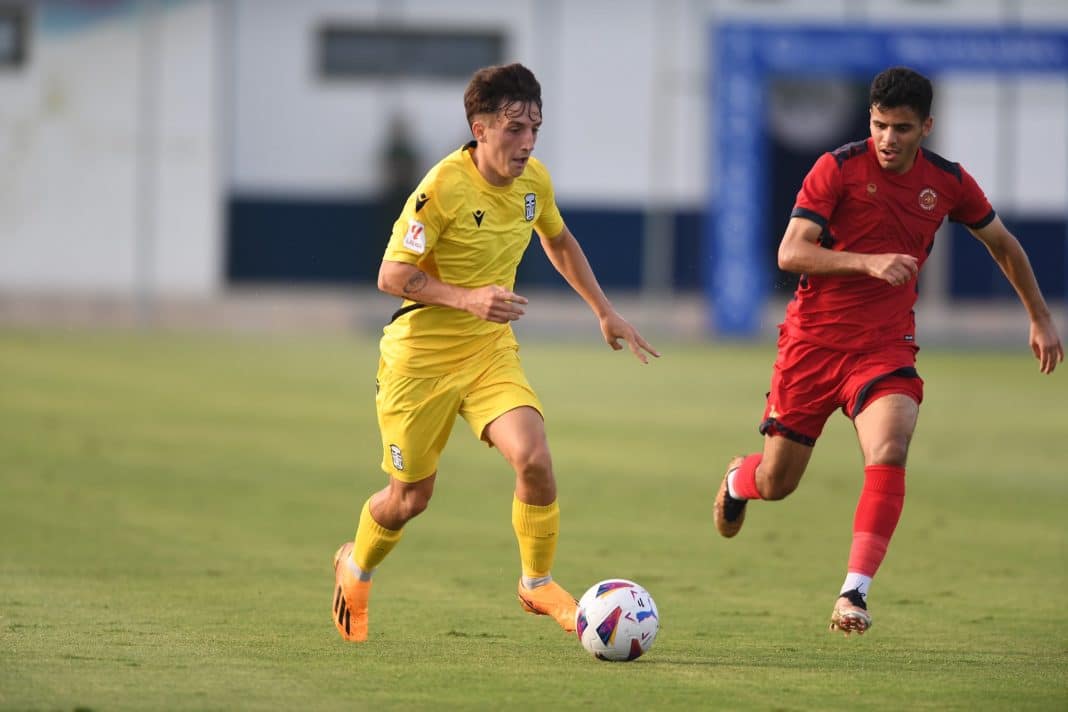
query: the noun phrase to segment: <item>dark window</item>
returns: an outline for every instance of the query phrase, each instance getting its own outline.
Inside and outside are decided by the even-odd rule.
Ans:
[[[501,63],[504,40],[502,33],[491,31],[460,31],[330,25],[319,29],[318,64],[320,75],[330,79],[357,78],[401,78],[468,79],[477,68]]]
[[[0,5],[0,69],[15,68],[22,66],[26,60],[27,40],[27,7],[19,5]]]

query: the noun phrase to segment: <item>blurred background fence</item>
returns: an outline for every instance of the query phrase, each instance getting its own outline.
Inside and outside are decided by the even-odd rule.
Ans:
[[[768,336],[794,280],[776,270],[773,256],[801,180],[819,153],[866,135],[866,86],[882,62],[905,61],[937,80],[931,149],[965,165],[1028,250],[1046,295],[1063,315],[1068,255],[1068,4],[1062,0],[361,0],[52,0],[5,2],[0,13],[0,321],[253,326],[318,324],[328,328],[378,323],[390,309],[372,287],[389,228],[405,196],[427,167],[468,138],[461,94],[472,69],[485,64],[522,60],[543,84],[546,122],[536,150],[553,174],[559,204],[609,293],[671,331],[695,336]],[[921,282],[922,340],[1025,336],[1026,319],[984,249],[959,228],[945,227]],[[556,320],[577,310],[535,242],[520,270],[517,288],[561,305]]]

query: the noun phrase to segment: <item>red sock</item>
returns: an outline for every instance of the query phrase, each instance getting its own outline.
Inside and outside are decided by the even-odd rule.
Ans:
[[[865,466],[865,481],[856,509],[853,527],[853,536],[848,565],[848,571],[873,577],[884,559],[887,548],[901,515],[905,492],[905,468],[886,464]]]
[[[741,464],[736,471],[732,484],[734,490],[741,499],[762,499],[755,482],[755,473],[762,459],[762,454],[758,453],[745,456]]]

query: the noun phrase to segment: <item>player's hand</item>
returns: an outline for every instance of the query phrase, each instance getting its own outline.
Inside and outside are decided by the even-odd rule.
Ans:
[[[870,276],[883,280],[893,286],[902,286],[911,281],[917,274],[919,270],[919,262],[914,256],[904,254],[888,253],[868,255],[868,272]]]
[[[647,353],[655,357],[661,356],[650,344],[646,342],[637,330],[615,311],[611,311],[600,320],[600,327],[606,342],[614,351],[623,349],[620,339],[625,341],[634,355],[643,363],[648,363]]]
[[[484,320],[497,323],[506,323],[517,320],[526,313],[521,306],[528,303],[528,299],[497,285],[490,285],[468,290],[463,309]]]
[[[1063,362],[1064,358],[1064,350],[1055,326],[1051,317],[1047,316],[1031,322],[1030,333],[1030,344],[1035,357],[1039,360],[1041,373],[1051,374],[1058,363]]]

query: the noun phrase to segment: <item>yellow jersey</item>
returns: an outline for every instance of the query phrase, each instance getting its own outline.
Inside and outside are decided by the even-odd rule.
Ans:
[[[507,186],[497,187],[484,180],[470,154],[474,141],[444,158],[428,172],[406,203],[394,226],[383,260],[412,264],[440,281],[469,289],[495,284],[511,290],[514,286],[517,267],[532,237],[532,230],[547,239],[562,233],[564,223],[556,204],[550,176],[543,164],[531,156],[522,175]],[[380,343],[381,355],[390,368],[409,377],[431,377],[446,374],[485,349],[516,344],[511,325],[488,322],[460,309],[433,305],[422,306],[411,300],[403,301],[401,314],[385,327]]]

